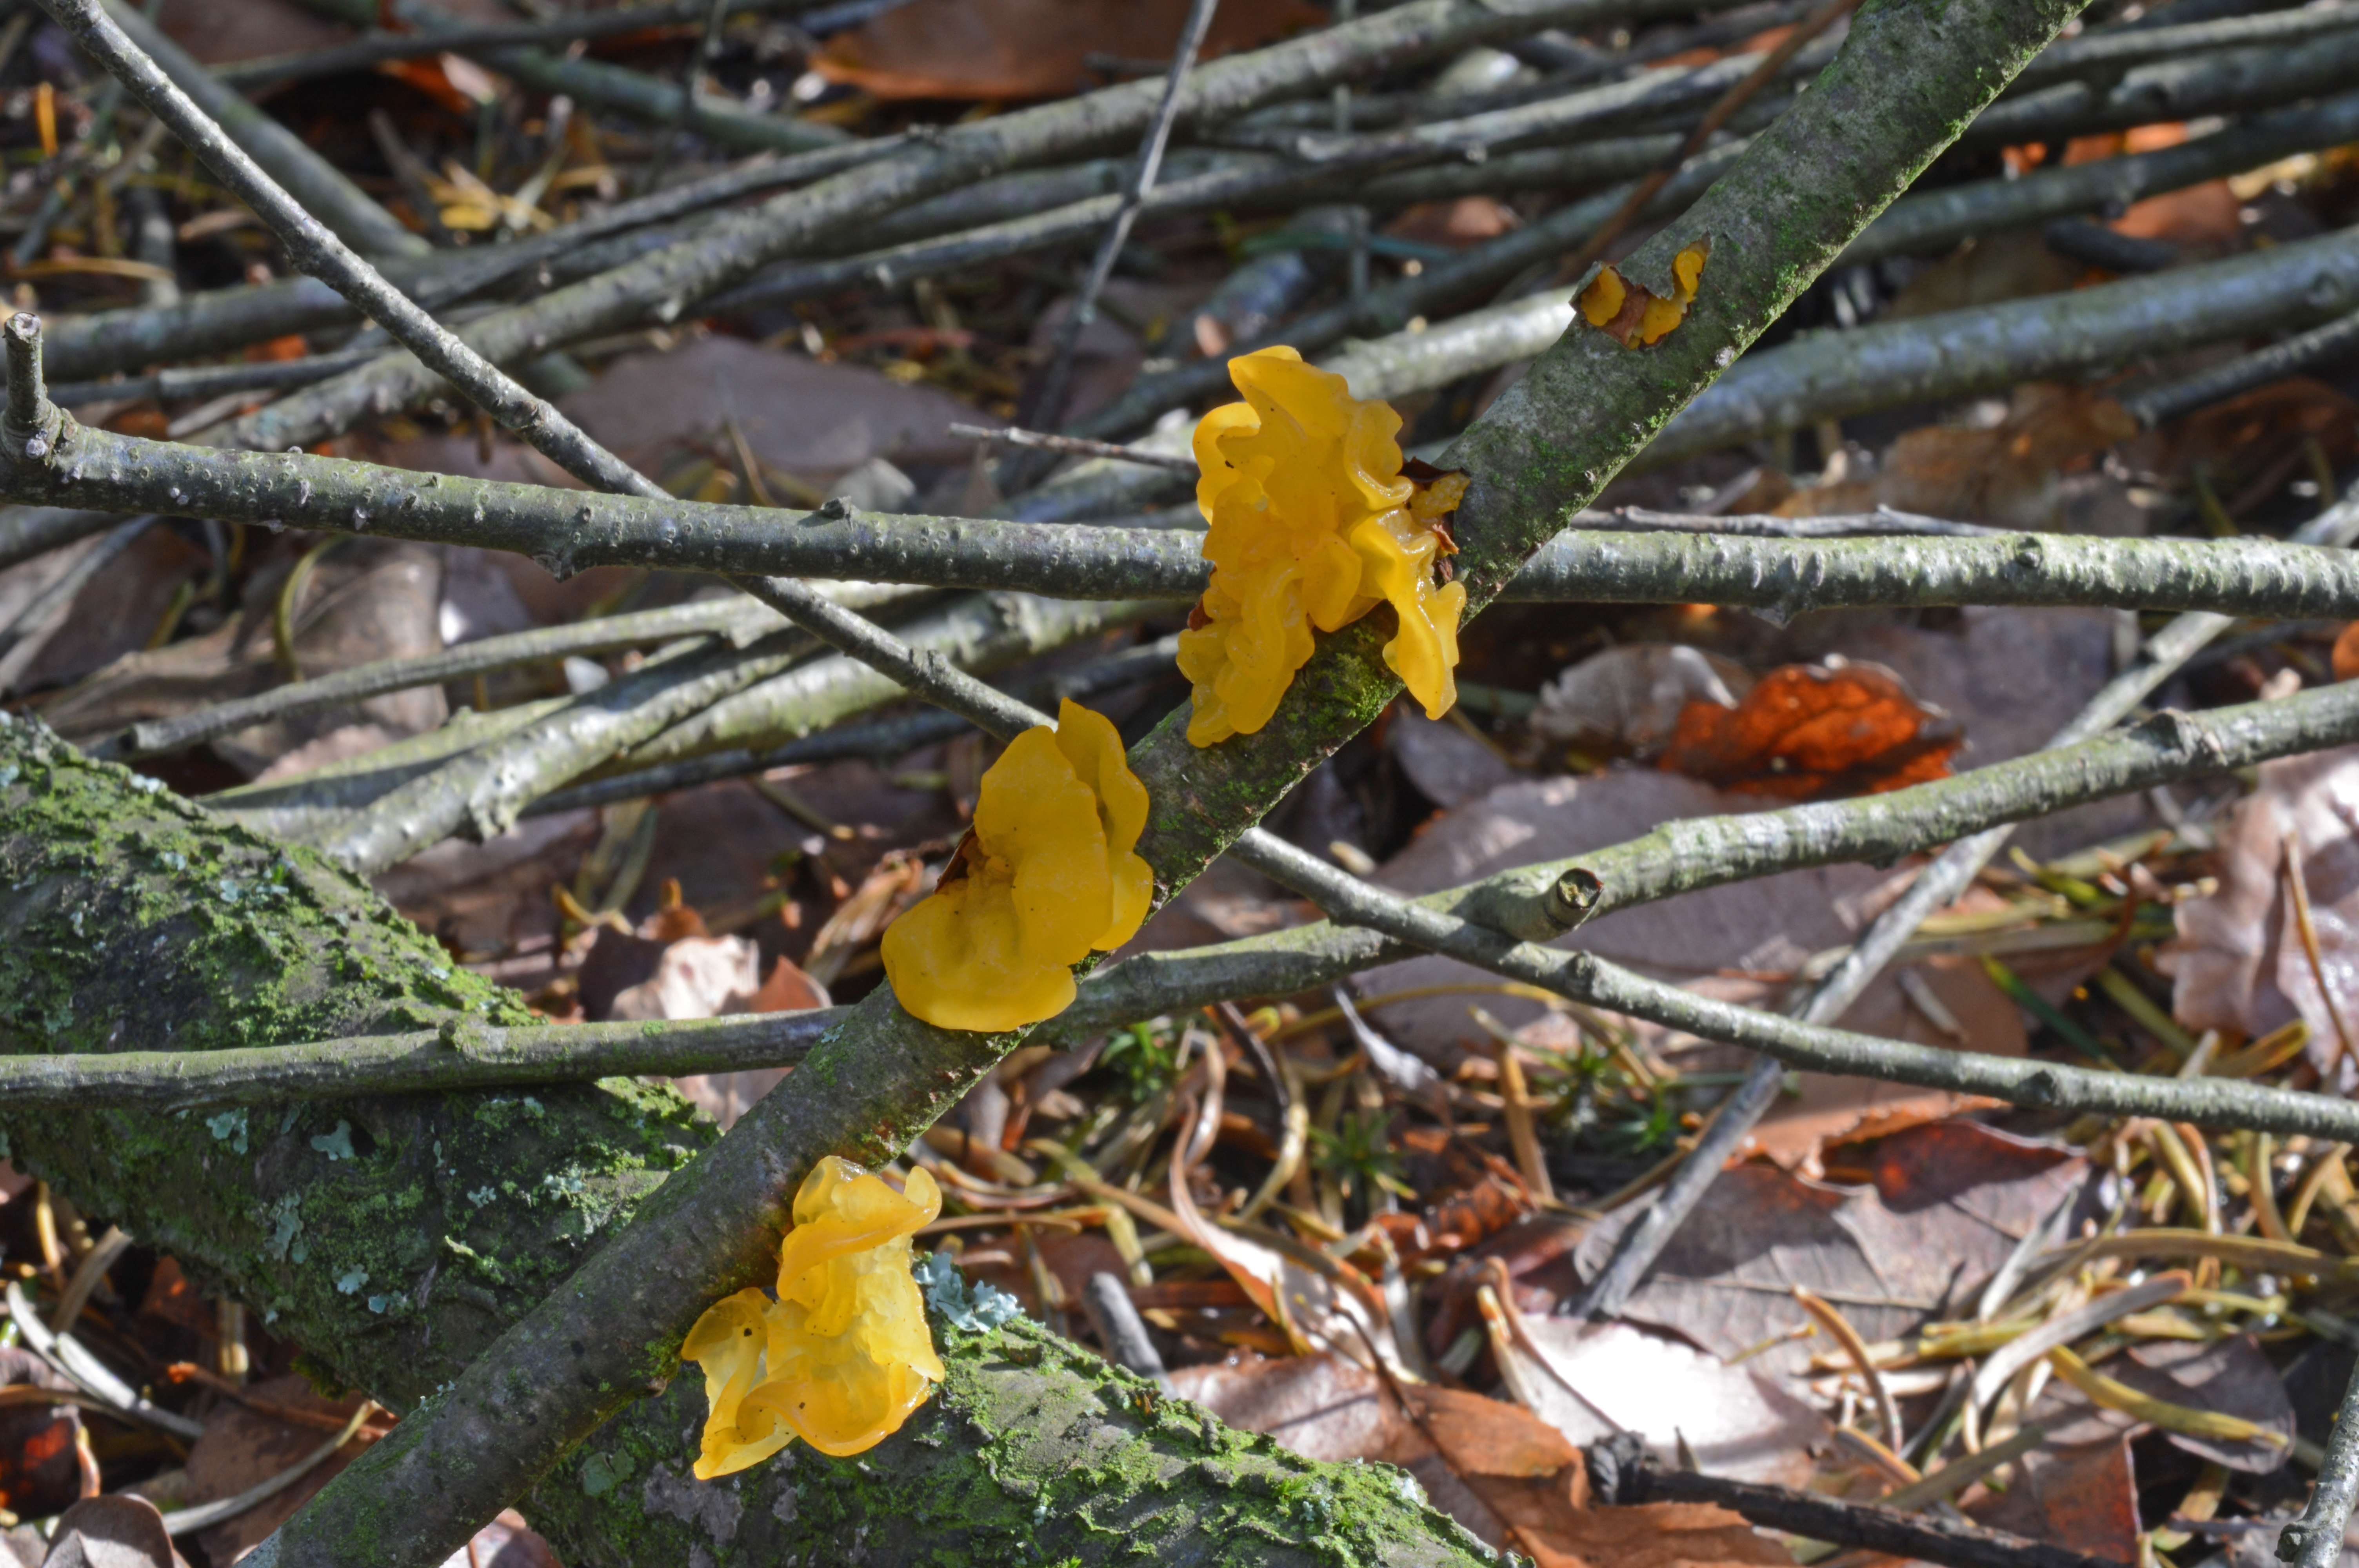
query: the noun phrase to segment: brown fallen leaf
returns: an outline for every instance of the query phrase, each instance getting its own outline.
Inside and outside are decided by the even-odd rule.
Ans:
[[[2017,1462],[2018,1476],[2003,1491],[1967,1498],[1962,1508],[1977,1523],[2116,1563],[2136,1562],[2140,1528],[2136,1471],[2127,1435],[2075,1446],[2042,1445]]]
[[[1421,1385],[1402,1386],[1407,1410],[1377,1375],[1338,1356],[1321,1355],[1179,1368],[1172,1373],[1175,1392],[1201,1405],[1232,1426],[1267,1434],[1306,1456],[1329,1461],[1365,1460],[1397,1465],[1416,1477],[1432,1502],[1493,1547],[1527,1552],[1544,1568],[1789,1568],[1790,1556],[1733,1513],[1714,1508],[1679,1504],[1592,1509],[1578,1452],[1561,1434],[1522,1407],[1464,1390]]]
[[[1459,249],[1499,237],[1519,225],[1514,210],[1494,197],[1476,195],[1414,204],[1384,226],[1383,232],[1395,238]]]
[[[1670,1331],[1725,1358],[1790,1331],[1805,1315],[1786,1292],[1801,1283],[1834,1303],[1870,1343],[1900,1336],[1938,1314],[1960,1310],[2028,1231],[2087,1183],[2089,1166],[2077,1155],[1961,1119],[1919,1126],[1885,1140],[1863,1156],[1869,1185],[1840,1187],[1754,1163],[1725,1170],[1672,1238],[1622,1315],[1625,1321]],[[1592,1227],[1575,1255],[1583,1276],[1593,1279],[1625,1227],[1647,1206],[1640,1202]],[[1788,1342],[1756,1357],[1766,1370],[1795,1369],[1813,1353],[1808,1342]]]
[[[1169,59],[1188,10],[1186,0],[914,0],[831,38],[810,64],[829,80],[857,87],[880,98],[1024,99],[1060,96],[1098,84],[1088,62],[1093,55],[1141,62],[1157,70]],[[1297,0],[1266,0],[1252,6],[1224,6],[1216,12],[1198,55],[1202,59],[1262,46],[1327,21],[1326,12]]]
[[[1004,421],[931,386],[902,384],[863,364],[820,362],[806,355],[712,334],[665,353],[636,353],[618,360],[596,381],[560,400],[559,407],[594,437],[644,467],[674,445],[722,438],[732,416],[761,464],[822,486],[882,456],[898,462],[960,462],[972,456],[973,444],[946,435],[951,422],[997,426]]]
[[[237,1495],[298,1464],[322,1444],[319,1431],[274,1419],[234,1402],[223,1402],[207,1417],[204,1433],[191,1445],[188,1459],[187,1501],[191,1507]],[[364,1451],[349,1444],[285,1489],[242,1514],[198,1532],[195,1542],[214,1563],[232,1563],[275,1530]],[[331,1401],[319,1397],[304,1376],[291,1373],[255,1383],[249,1390],[258,1400],[348,1418],[358,1400]]]
[[[2173,1016],[2190,1030],[2225,1029],[2254,1039],[2299,1017],[2310,1025],[2309,1061],[2343,1090],[2359,1078],[2359,1063],[2342,1062],[2341,1030],[2359,1023],[2359,748],[2343,748],[2262,764],[2257,789],[2236,805],[2219,836],[2217,892],[2175,905],[2178,935],[2158,955],[2158,967],[2174,979]],[[2286,861],[2288,838],[2298,845],[2330,1001],[2299,932]]]
[[[1763,676],[1734,708],[1693,700],[1682,710],[1658,766],[1734,792],[1801,801],[1888,791],[1949,775],[1947,759],[1962,741],[1959,729],[1950,716],[1919,702],[1897,675],[1878,665],[1847,663],[1825,665],[1787,665]]]
[[[0,1408],[0,1508],[25,1519],[49,1517],[68,1508],[80,1495],[81,1475],[75,1443],[82,1427],[79,1410],[70,1403],[51,1405],[10,1405]],[[71,1391],[72,1383],[25,1348],[0,1346],[0,1388],[35,1387],[54,1391]]]
[[[174,1548],[158,1509],[144,1498],[121,1494],[84,1498],[65,1510],[58,1519],[41,1568],[189,1568]]]
[[[1723,1000],[1755,1005],[1775,995],[1814,954],[1848,943],[1910,875],[1847,865],[1815,868],[1712,888],[1613,914],[1582,925],[1550,946],[1589,951]],[[1566,858],[1636,837],[1664,820],[1758,810],[1763,802],[1658,772],[1609,771],[1513,784],[1437,818],[1377,873],[1377,881],[1406,894],[1430,892],[1532,862]],[[1822,1141],[1841,1139],[1881,1115],[1905,1122],[1952,1114],[1973,1104],[1962,1097],[1861,1079],[1802,1075],[1800,1096],[1783,1099],[1756,1131],[1757,1148],[1790,1164],[1808,1164]],[[1468,1060],[1466,996],[1413,994],[1426,988],[1494,984],[1485,973],[1447,957],[1424,955],[1371,971],[1364,980],[1370,1015],[1389,1038],[1450,1074]],[[1982,1053],[2020,1056],[2027,1047],[2020,1015],[1974,964],[1927,963],[1917,968]],[[1931,1045],[1956,1044],[1886,974],[1843,1019],[1843,1027]],[[1723,1050],[1645,1026],[1641,1037],[1697,1070],[1714,1070],[1736,1061]],[[1538,1002],[1499,995],[1482,1003],[1514,1029],[1531,1028],[1544,1014]]]
[[[148,649],[160,600],[139,620],[120,619],[147,602],[147,589],[159,582],[166,596],[204,557],[168,529],[152,527],[141,539],[170,543],[177,563],[161,578],[102,576],[68,613],[76,621],[110,596],[121,596],[124,610],[95,613],[76,637],[77,654],[53,642],[22,676],[27,686],[63,673],[95,671],[42,706],[43,718],[68,737],[87,737],[218,701],[257,694],[284,679],[273,625],[280,600],[298,562],[290,556],[249,578],[236,613],[212,632]],[[345,539],[319,553],[292,602],[293,656],[303,676],[317,676],[381,659],[438,653],[440,557],[433,546],[376,539]],[[356,704],[271,721],[212,741],[211,749],[251,778],[294,748],[358,723],[376,724],[394,738],[438,728],[449,711],[440,686],[383,695]],[[86,662],[91,655],[109,659],[102,669]]]
[[[1170,1184],[1171,1211],[1182,1236],[1212,1256],[1302,1356],[1327,1349],[1357,1360],[1373,1355],[1398,1376],[1406,1373],[1384,1298],[1355,1266],[1268,1229],[1234,1229],[1211,1222],[1198,1210],[1180,1165],[1181,1145],[1174,1144]]]
[[[1903,434],[1883,453],[1871,475],[1797,492],[1776,508],[1781,515],[1801,517],[1869,511],[1880,505],[1928,515],[2041,528],[2058,525],[2062,472],[2139,432],[2136,420],[2112,397],[2094,388],[2027,384],[2015,390],[2006,418],[1994,425],[1927,425]]]
[[[2332,671],[2335,681],[2344,681],[2359,675],[2359,621],[2346,625],[2338,635],[2332,650]]]

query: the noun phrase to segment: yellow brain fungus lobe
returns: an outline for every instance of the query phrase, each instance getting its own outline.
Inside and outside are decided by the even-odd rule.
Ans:
[[[1604,266],[1576,299],[1577,308],[1589,324],[1606,331],[1625,347],[1651,346],[1680,324],[1697,292],[1710,250],[1707,242],[1698,242],[1680,250],[1672,259],[1673,294],[1669,297],[1659,297],[1623,276],[1613,265]]]
[[[1435,586],[1436,559],[1452,549],[1442,522],[1466,484],[1421,486],[1403,474],[1398,416],[1386,404],[1353,398],[1343,378],[1303,363],[1296,350],[1279,345],[1230,361],[1231,374],[1245,401],[1212,409],[1195,430],[1199,505],[1210,526],[1202,554],[1214,567],[1212,580],[1180,643],[1179,664],[1195,688],[1188,740],[1201,747],[1262,729],[1314,648],[1312,631],[1334,632],[1388,601],[1398,618],[1399,633],[1384,649],[1386,661],[1434,719],[1455,703],[1456,629],[1466,598],[1462,585]]]
[[[946,1375],[934,1348],[912,1268],[910,1236],[940,1213],[940,1193],[929,1173],[915,1169],[899,1194],[879,1177],[831,1155],[807,1177],[793,1204],[794,1225],[782,1242],[775,1302],[759,1289],[745,1289],[713,1305],[690,1330],[680,1354],[703,1368],[710,1411],[693,1475],[705,1481],[756,1465],[799,1437],[826,1454],[842,1456],[862,1453],[896,1431]]]
[[[983,777],[972,830],[933,893],[897,918],[884,935],[881,956],[895,996],[908,1011],[941,1028],[996,1033],[1040,1022],[1064,1011],[1077,993],[1071,968],[1093,950],[1111,950],[1129,939],[1145,919],[1153,896],[1153,873],[1134,849],[1147,818],[1147,791],[1128,768],[1120,736],[1109,719],[1066,699],[1055,730],[1038,726],[1017,737]]]

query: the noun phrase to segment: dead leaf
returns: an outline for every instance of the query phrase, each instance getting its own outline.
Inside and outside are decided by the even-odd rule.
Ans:
[[[2330,464],[2341,470],[2359,457],[2359,401],[2337,387],[2310,376],[2292,376],[2184,416],[2124,444],[2121,456],[2134,468],[2177,481],[2201,470],[2228,505],[2241,501],[2248,488],[2277,472],[2291,478],[2306,461],[2306,443],[2315,443]]]
[[[287,0],[166,0],[155,18],[158,27],[201,64],[211,65],[280,54],[307,52],[348,38],[350,31]]]
[[[1800,517],[1864,512],[1882,506],[1933,516],[1974,520],[1995,525],[2049,528],[2059,524],[2063,470],[2139,433],[2136,420],[2113,397],[2094,388],[2027,384],[2015,390],[2006,418],[1990,425],[1927,425],[1902,434],[1883,454],[1870,476],[1799,491],[1777,506],[1779,515]]]
[[[67,1509],[80,1496],[81,1475],[75,1443],[82,1425],[78,1409],[70,1403],[52,1405],[12,1405],[0,1409],[0,1507],[22,1518],[46,1518]],[[71,1383],[27,1349],[0,1346],[0,1387],[31,1386],[56,1391],[71,1390]]]
[[[1272,1230],[1233,1228],[1208,1221],[1197,1207],[1179,1163],[1183,1147],[1174,1144],[1169,1206],[1184,1237],[1217,1260],[1255,1304],[1302,1355],[1328,1349],[1358,1361],[1373,1353],[1398,1376],[1406,1375],[1384,1298],[1354,1266]]]
[[[2055,254],[2035,228],[2008,231],[1967,241],[1955,252],[1913,277],[1881,314],[1878,320],[1895,320],[1957,311],[2071,289],[2086,278],[2089,269]]]
[[[1628,643],[1605,649],[1567,668],[1543,687],[1530,724],[1535,732],[1599,759],[1625,756],[1652,757],[1667,744],[1689,703],[1700,701],[1732,708],[1754,684],[1754,675],[1741,665],[1684,643]]]
[[[2239,200],[2226,179],[2216,179],[2136,201],[2110,224],[2118,232],[2132,237],[2165,240],[2204,254],[2219,254],[2240,247],[2245,236]],[[2071,138],[2061,160],[2066,167],[2109,157],[2158,151],[2185,143],[2190,135],[2185,123],[2167,122],[2137,126],[2125,131]]]
[[[658,957],[653,976],[617,993],[606,1012],[614,1020],[669,1020],[711,1018],[743,1010],[742,1003],[762,989],[757,950],[752,941],[741,936],[688,937],[668,944]]]
[[[186,1563],[174,1549],[159,1511],[152,1503],[137,1497],[113,1495],[87,1498],[71,1505],[59,1519],[42,1568],[187,1568]]]
[[[1336,1355],[1320,1355],[1180,1368],[1172,1373],[1175,1392],[1205,1407],[1233,1427],[1266,1433],[1309,1457],[1331,1461],[1367,1460],[1398,1465],[1415,1476],[1432,1502],[1493,1547],[1526,1552],[1544,1568],[1789,1568],[1791,1557],[1734,1514],[1715,1508],[1675,1504],[1593,1509],[1578,1454],[1560,1433],[1519,1406],[1463,1390],[1416,1384],[1403,1390],[1414,1409],[1403,1411],[1376,1375]]]
[[[2093,1369],[2144,1394],[2170,1403],[2240,1418],[2286,1440],[2276,1444],[2262,1439],[2236,1442],[2172,1432],[2160,1433],[2172,1445],[2230,1468],[2257,1475],[2279,1470],[2291,1458],[2296,1420],[2284,1379],[2250,1334],[2205,1342],[2159,1339],[2139,1342]],[[2051,1442],[2066,1447],[2094,1443],[2117,1433],[2136,1436],[2146,1426],[2130,1414],[2095,1405],[2060,1377],[2050,1380],[2027,1418],[2048,1429]]]
[[[292,1466],[318,1449],[323,1439],[318,1430],[277,1420],[236,1403],[224,1401],[207,1418],[204,1433],[190,1448],[187,1463],[189,1504],[193,1506],[237,1495]],[[349,1444],[290,1486],[246,1512],[197,1533],[196,1543],[213,1563],[230,1563],[266,1537],[343,1469],[363,1450]],[[288,1374],[254,1384],[248,1391],[263,1401],[342,1418],[351,1415],[357,1400],[332,1402],[321,1398],[301,1374]]]
[[[1875,1145],[1864,1171],[1873,1186],[1841,1188],[1758,1164],[1735,1165],[1723,1173],[1670,1241],[1622,1315],[1625,1320],[1673,1332],[1725,1358],[1791,1330],[1805,1315],[1787,1292],[1799,1282],[1834,1303],[1869,1342],[1897,1337],[1939,1314],[1959,1310],[2028,1231],[2087,1182],[2088,1167],[2079,1156],[1966,1121],[1951,1120],[1914,1128]],[[1575,1255],[1583,1276],[1594,1278],[1623,1231],[1648,1201],[1629,1206],[1592,1227]],[[1809,1342],[1788,1342],[1757,1356],[1765,1369],[1796,1369],[1812,1354]]]
[[[972,457],[973,444],[946,434],[954,421],[995,427],[1004,421],[933,387],[900,384],[862,364],[818,362],[800,352],[764,348],[735,338],[710,334],[666,353],[636,353],[615,360],[596,382],[560,399],[558,406],[596,438],[644,468],[672,446],[720,438],[733,415],[759,462],[823,487],[879,456],[899,462],[959,463]]]
[[[1897,674],[1880,665],[1846,662],[1840,665],[1783,666],[1764,676],[1732,709],[1709,701],[1691,701],[1682,712],[1658,765],[1731,791],[1799,801],[1885,792],[1949,775],[1947,758],[1960,744],[1962,732],[1949,715],[1918,701]]]
[[[282,681],[272,629],[277,600],[296,561],[291,557],[250,578],[236,614],[213,632],[145,651],[152,622],[138,628],[137,646],[44,706],[43,718],[69,737],[88,737],[213,702],[256,694]],[[440,652],[440,552],[431,546],[378,539],[343,539],[319,556],[295,606],[294,652],[304,676],[314,676],[383,659]],[[432,685],[260,725],[209,742],[212,751],[252,777],[295,748],[356,723],[375,723],[397,737],[418,734],[440,725],[448,712],[441,687]],[[166,529],[150,529],[143,538],[177,538]]]
[[[1396,707],[1384,730],[1385,743],[1419,794],[1445,807],[1462,805],[1524,774],[1495,748],[1448,717],[1439,721],[1428,719],[1422,712],[1406,704]]]
[[[171,526],[150,525],[79,591],[64,611],[0,655],[0,680],[15,690],[30,692],[68,686],[145,648],[180,585],[207,569],[206,553]],[[11,569],[9,579],[27,584],[50,582],[64,570],[37,558]],[[77,558],[100,544],[94,536],[71,553]]]
[[[1087,62],[1093,54],[1144,62],[1168,62],[1186,16],[1187,0],[915,0],[831,38],[810,65],[828,78],[883,98],[1023,99],[1060,96],[1099,85]],[[1201,60],[1262,46],[1327,21],[1326,13],[1299,0],[1266,0],[1256,5],[1223,7],[1216,12],[1198,55]]]
[[[2128,1438],[2122,1436],[2076,1447],[2042,1445],[2019,1461],[2017,1478],[2005,1490],[1965,1502],[1962,1509],[1978,1523],[2115,1563],[2136,1562],[2140,1526],[2135,1468]]]
[[[2258,787],[2234,807],[2220,835],[2217,892],[2175,905],[2178,936],[2162,948],[2157,966],[2174,979],[2173,1015],[2190,1030],[2224,1029],[2255,1038],[2299,1017],[2310,1024],[2309,1061],[2344,1090],[2359,1076],[2359,1064],[2341,1064],[2337,1012],[2345,1026],[2359,1029],[2359,748],[2343,748],[2262,764]],[[2286,868],[2287,836],[2299,839],[2316,937],[2334,1004],[2331,1007],[2299,935]]]
[[[2346,681],[2359,675],[2359,621],[2347,624],[2338,635],[2332,651],[2332,671],[2335,681]]]
[[[509,1508],[477,1531],[469,1546],[453,1554],[440,1568],[564,1568],[554,1549],[545,1538],[530,1529],[523,1515]]]
[[[1695,1349],[1622,1323],[1593,1324],[1556,1317],[1526,1316],[1521,1325],[1531,1344],[1511,1339],[1505,1353],[1516,1362],[1517,1385],[1532,1398],[1534,1411],[1575,1444],[1585,1446],[1624,1430],[1638,1433],[1659,1458],[1675,1465],[1682,1440],[1706,1474],[1775,1485],[1806,1487],[1815,1468],[1809,1451],[1832,1436],[1826,1420],[1750,1364],[1734,1368]]]

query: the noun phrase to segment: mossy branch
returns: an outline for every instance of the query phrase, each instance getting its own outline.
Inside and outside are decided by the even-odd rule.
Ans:
[[[539,1026],[512,995],[461,969],[356,878],[195,807],[117,765],[92,762],[27,720],[0,722],[0,1049],[64,1052],[91,1065],[165,1061],[199,1096],[245,1064],[317,1037],[301,1071],[355,1069],[334,1099],[315,1076],[295,1096],[197,1115],[170,1094],[107,1108],[92,1098],[0,1094],[0,1152],[168,1250],[211,1291],[243,1300],[304,1345],[320,1370],[422,1422],[464,1367],[715,1135],[675,1092],[624,1078],[451,1093],[452,1058],[511,1077],[582,1038],[606,1046],[614,1073],[681,1070],[679,1026]],[[897,1557],[1037,1548],[1063,1562],[1125,1561],[1139,1539],[1211,1555],[1236,1538],[1265,1542],[1270,1563],[1353,1561],[1470,1568],[1488,1558],[1395,1471],[1311,1463],[1220,1423],[1020,1322],[990,1336],[942,1332],[949,1383],[889,1444],[855,1462],[798,1455],[710,1487],[688,1479],[703,1400],[696,1378],[671,1379],[670,1345],[631,1391],[648,1394],[528,1502],[537,1524],[578,1567],[832,1560],[858,1531]],[[781,1015],[700,1024],[704,1071],[790,1058],[823,1019]],[[342,1562],[396,1562],[411,1521],[393,1504],[340,1545]],[[427,1068],[412,1080],[375,1076],[397,1058]]]

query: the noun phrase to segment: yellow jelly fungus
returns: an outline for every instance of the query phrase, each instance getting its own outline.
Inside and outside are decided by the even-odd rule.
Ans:
[[[1384,651],[1386,661],[1434,719],[1455,703],[1456,627],[1466,596],[1462,586],[1434,587],[1432,566],[1447,544],[1437,524],[1447,511],[1414,505],[1426,492],[1402,474],[1398,416],[1386,404],[1352,398],[1343,378],[1306,365],[1296,350],[1279,345],[1230,361],[1231,374],[1245,401],[1212,409],[1195,429],[1199,506],[1211,527],[1201,551],[1214,568],[1212,582],[1180,643],[1179,665],[1195,687],[1188,739],[1200,747],[1263,729],[1313,647],[1313,630],[1332,633],[1388,601],[1401,628]]]
[[[939,1215],[941,1195],[929,1173],[912,1170],[903,1192],[832,1155],[820,1162],[796,1195],[794,1220],[781,1246],[776,1300],[751,1287],[715,1303],[690,1330],[680,1354],[704,1368],[709,1413],[693,1474],[704,1481],[749,1467],[799,1437],[822,1453],[840,1457],[863,1452],[897,1431],[946,1374],[934,1348],[911,1266],[910,1236]]]
[[[1614,266],[1603,267],[1577,298],[1577,308],[1592,326],[1603,330],[1626,347],[1651,346],[1680,325],[1696,296],[1709,254],[1709,244],[1701,241],[1680,250],[1672,259],[1673,295],[1662,297],[1626,279]]]
[[[1071,968],[1093,950],[1114,949],[1137,931],[1153,899],[1153,873],[1134,849],[1146,824],[1148,795],[1128,767],[1120,737],[1110,720],[1067,699],[1055,730],[1038,726],[1017,737],[982,779],[972,834],[934,892],[897,918],[884,935],[881,957],[896,998],[912,1014],[941,1028],[997,1033],[1040,1022],[1064,1011],[1077,993]]]
[[[1604,327],[1621,312],[1628,289],[1618,272],[1609,265],[1601,270],[1597,276],[1579,297],[1578,306],[1592,326]]]

